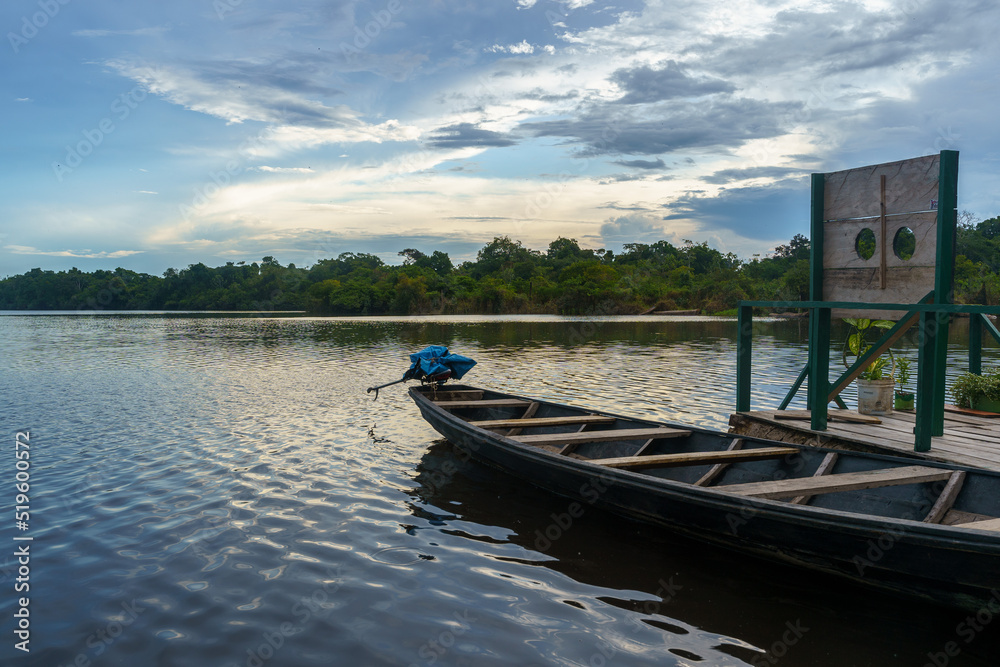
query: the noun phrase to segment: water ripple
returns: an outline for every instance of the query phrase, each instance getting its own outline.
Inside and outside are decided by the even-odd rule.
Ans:
[[[232,665],[619,665],[746,664],[760,658],[795,617],[815,627],[787,664],[850,664],[855,655],[875,655],[873,665],[918,660],[947,641],[956,626],[938,613],[845,598],[842,613],[829,612],[840,591],[792,574],[771,581],[770,570],[591,510],[548,547],[540,540],[566,503],[455,454],[417,415],[401,387],[384,390],[376,403],[363,389],[401,376],[409,353],[436,342],[480,361],[469,380],[497,389],[654,418],[724,427],[734,400],[734,322],[719,320],[536,318],[396,319],[95,316],[1,316],[0,320],[6,350],[0,411],[14,427],[32,429],[33,550],[32,621],[38,648],[17,664]],[[767,333],[756,340],[754,403],[775,406],[801,367],[805,340],[796,323],[763,324]],[[962,654],[970,665],[992,648],[985,636]],[[10,555],[0,569],[0,585],[11,586]],[[9,613],[13,599],[3,596],[0,613]]]

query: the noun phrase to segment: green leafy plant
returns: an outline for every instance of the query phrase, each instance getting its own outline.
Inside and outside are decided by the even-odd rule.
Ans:
[[[952,394],[956,404],[960,407],[973,408],[977,400],[983,398],[993,401],[1000,401],[1000,368],[996,368],[982,375],[978,375],[968,372],[962,374],[954,382],[952,386]]]
[[[878,357],[866,367],[859,377],[868,380],[876,380],[887,379],[885,375],[887,360],[885,357]]]
[[[872,347],[872,343],[867,340],[877,330],[886,330],[896,326],[894,322],[886,320],[871,320],[867,318],[844,318],[844,322],[851,326],[844,344],[842,355],[844,366],[848,368],[860,357]],[[887,361],[885,357],[880,356],[873,360],[862,372],[860,378],[871,380],[893,378],[896,364],[891,350],[886,350],[890,366],[887,374],[885,368]],[[853,361],[848,358],[854,356]]]
[[[906,358],[900,358],[896,360],[896,379],[899,384],[896,394],[903,396],[908,396],[912,394],[905,388],[911,378],[911,361]]]

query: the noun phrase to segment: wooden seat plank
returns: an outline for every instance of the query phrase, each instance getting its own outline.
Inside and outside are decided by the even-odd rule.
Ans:
[[[621,457],[601,459],[591,459],[590,462],[608,467],[631,469],[673,467],[714,464],[720,461],[737,462],[777,458],[799,453],[799,449],[784,447],[763,447],[765,448],[698,452],[690,452],[658,455]]]
[[[712,484],[718,476],[722,474],[729,465],[729,463],[719,463],[715,465],[700,478],[693,483],[697,486],[708,486]],[[727,447],[727,450],[734,451],[742,449],[744,442],[743,438],[733,438]]]
[[[532,401],[520,416],[521,420],[532,418],[541,406],[540,402]],[[523,431],[524,426],[517,426],[519,427],[512,428],[507,431],[505,435],[509,436],[518,435]]]
[[[956,527],[977,529],[981,530],[1000,531],[1000,518],[993,519],[973,522],[968,523],[954,524]]]
[[[741,495],[769,499],[778,499],[808,495],[814,495],[897,485],[939,481],[948,479],[953,471],[923,466],[905,466],[900,467],[849,473],[831,474],[822,476],[728,485],[714,488]]]
[[[583,444],[582,442],[575,440],[563,445],[558,453],[563,456],[567,456],[575,453],[576,448]],[[584,423],[577,429],[576,433],[581,433],[589,430],[589,429],[592,424]],[[508,432],[508,436],[514,434]]]
[[[542,407],[542,404],[537,401],[532,401],[525,410],[521,414],[521,419],[527,419],[530,417],[534,417],[536,412],[538,412],[538,408]],[[520,435],[524,428],[523,426],[517,426],[519,427],[510,429],[505,435],[511,436],[512,435]]]
[[[527,418],[520,418],[474,421],[468,423],[483,428],[502,428],[519,427],[523,428],[585,424],[610,424],[615,422],[617,418],[598,415],[582,415],[578,416],[549,417]]]
[[[817,469],[813,474],[813,477],[819,477],[828,474],[833,468],[838,458],[838,454],[834,452],[830,452],[823,459]],[[803,495],[791,499],[789,502],[793,504],[805,504],[811,499],[812,495]]]
[[[477,400],[435,401],[434,404],[445,409],[488,407],[510,407],[523,406],[528,404],[528,402],[520,399],[488,399],[486,400]]]
[[[942,519],[952,507],[963,485],[966,475],[965,471],[954,471],[951,475],[947,484],[931,509],[923,520],[926,523],[939,523]]]
[[[538,434],[518,436],[510,436],[514,440],[528,445],[601,442],[655,438],[666,438],[689,436],[691,431],[664,427],[657,428],[610,429],[606,430],[556,434]]]

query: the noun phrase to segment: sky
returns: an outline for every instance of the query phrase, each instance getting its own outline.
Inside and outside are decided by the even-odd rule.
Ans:
[[[6,0],[0,9],[3,140],[0,146],[0,278],[40,267],[47,270],[124,268],[154,274],[200,262],[213,266],[271,256],[303,267],[344,252],[372,253],[395,265],[403,248],[447,252],[457,264],[499,235],[543,251],[557,237],[575,238],[584,248],[620,250],[624,244],[692,240],[749,259],[808,231],[809,174],[960,150],[959,209],[984,219],[1000,215],[1000,39],[1000,4],[992,0],[725,1],[583,0],[296,0],[177,0],[161,3],[98,0]]]

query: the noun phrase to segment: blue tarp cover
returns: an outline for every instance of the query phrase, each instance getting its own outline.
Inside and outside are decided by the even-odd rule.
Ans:
[[[411,366],[405,377],[419,379],[425,376],[433,376],[451,370],[451,379],[459,379],[473,367],[478,362],[466,357],[449,353],[448,347],[432,345],[427,347],[419,352],[410,354]]]

